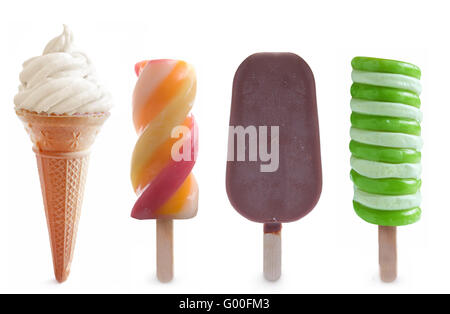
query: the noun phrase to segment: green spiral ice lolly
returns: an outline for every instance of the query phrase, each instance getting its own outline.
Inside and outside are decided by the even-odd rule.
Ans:
[[[420,125],[421,117],[419,96],[421,91],[420,79],[421,73],[420,69],[412,64],[397,61],[363,57],[357,57],[352,60],[352,71],[351,104],[352,111],[351,118],[351,135],[350,150],[352,154],[351,159],[351,178],[355,185],[354,208],[357,214],[363,219],[370,223],[386,226],[400,226],[413,223],[420,219],[421,210],[420,203],[421,167],[420,163],[422,142]]]
[[[367,57],[355,57],[352,62],[351,110],[351,128],[350,132],[351,170],[350,176],[354,184],[354,193],[353,206],[357,214],[367,222],[381,226],[380,231],[380,266],[386,253],[382,241],[391,241],[386,244],[395,249],[396,226],[412,224],[420,219],[421,153],[422,144],[420,123],[422,118],[420,110],[421,72],[417,66],[405,62]],[[396,256],[390,258],[396,268]],[[394,277],[384,281],[392,281],[397,273],[395,268]],[[391,249],[391,254],[397,253]]]

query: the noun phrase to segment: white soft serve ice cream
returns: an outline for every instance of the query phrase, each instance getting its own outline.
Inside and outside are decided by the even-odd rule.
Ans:
[[[25,62],[20,77],[21,84],[18,92],[14,99],[16,109],[23,109],[38,113],[59,114],[66,114],[70,115],[88,113],[105,112],[109,110],[111,106],[110,96],[97,81],[93,65],[87,56],[74,48],[72,33],[65,24],[63,33],[49,42],[45,48],[42,56],[33,57]]]

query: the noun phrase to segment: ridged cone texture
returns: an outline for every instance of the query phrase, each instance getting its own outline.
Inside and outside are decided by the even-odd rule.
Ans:
[[[47,221],[54,266],[55,277],[58,282],[64,282],[68,277],[73,256],[81,209],[89,159],[89,149],[104,122],[108,117],[110,113],[105,113],[77,115],[57,115],[39,114],[23,110],[16,110],[17,114],[22,121],[34,145],[33,149],[36,155]]]

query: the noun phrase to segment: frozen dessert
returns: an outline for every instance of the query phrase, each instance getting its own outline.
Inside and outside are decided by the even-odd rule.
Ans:
[[[313,73],[305,61],[297,55],[290,53],[258,53],[250,56],[240,65],[234,77],[231,107],[226,185],[229,200],[233,207],[247,219],[264,224],[265,252],[264,274],[268,280],[277,280],[281,274],[281,246],[280,239],[281,223],[291,222],[302,218],[314,208],[320,196],[322,184],[321,159],[315,85]]]
[[[16,110],[23,109],[31,112],[51,114],[67,115],[108,112],[111,107],[110,95],[97,81],[94,68],[88,57],[73,46],[73,34],[65,25],[63,33],[49,42],[41,56],[34,57],[26,61],[23,65],[23,69],[19,76],[21,84],[14,100]]]
[[[52,251],[55,276],[58,282],[64,282],[69,274],[75,245],[78,223],[80,216],[84,188],[88,166],[89,150],[104,121],[108,118],[111,105],[110,95],[97,83],[92,64],[85,54],[77,51],[73,45],[73,35],[65,25],[62,34],[49,42],[44,51],[43,55],[32,58],[25,62],[20,77],[19,91],[14,100],[16,113],[25,126],[33,144],[33,149],[36,155]]]
[[[420,205],[421,199],[420,189],[421,183],[421,151],[422,145],[420,100],[421,86],[420,82],[421,72],[417,66],[400,61],[363,57],[355,57],[352,61],[352,84],[350,145],[352,169],[350,175],[354,185],[354,194],[353,205],[356,212],[361,218],[370,223],[379,225],[381,278],[385,281],[393,281],[396,277],[396,227],[411,224],[419,220],[421,213]]]
[[[133,95],[133,119],[136,131],[139,137],[133,153],[131,167],[131,181],[138,198],[132,210],[131,217],[138,219],[157,219],[157,275],[159,280],[163,282],[171,281],[173,274],[173,219],[185,219],[194,217],[197,213],[198,203],[198,185],[191,171],[195,163],[198,146],[197,126],[193,116],[189,113],[192,107],[196,92],[196,76],[193,67],[184,61],[162,59],[138,62],[135,67],[138,78]]]

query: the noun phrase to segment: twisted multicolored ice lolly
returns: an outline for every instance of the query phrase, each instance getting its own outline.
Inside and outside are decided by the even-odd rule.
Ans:
[[[386,239],[391,242],[390,246],[395,248],[395,227],[414,223],[420,219],[421,153],[422,144],[420,123],[422,118],[420,110],[421,72],[417,66],[405,62],[367,57],[357,57],[352,60],[352,76],[353,84],[351,88],[351,140],[350,144],[351,158],[351,178],[355,186],[353,206],[357,214],[366,221],[380,226],[380,240]],[[386,257],[381,241],[380,244],[380,266],[384,264],[382,260],[387,258],[392,262],[396,261],[396,256]],[[395,279],[396,272],[392,268],[390,274],[382,273],[382,280],[389,281]]]
[[[135,68],[138,79],[133,96],[133,121],[139,137],[133,153],[131,171],[131,178],[134,189],[139,197],[132,210],[132,217],[138,219],[157,219],[157,233],[158,255],[157,259],[158,277],[161,281],[168,281],[172,279],[172,219],[184,219],[193,217],[197,214],[198,196],[198,186],[194,177],[191,172],[195,162],[198,145],[196,123],[192,115],[189,115],[196,93],[196,78],[194,68],[184,61],[170,60],[154,60],[137,63]]]

